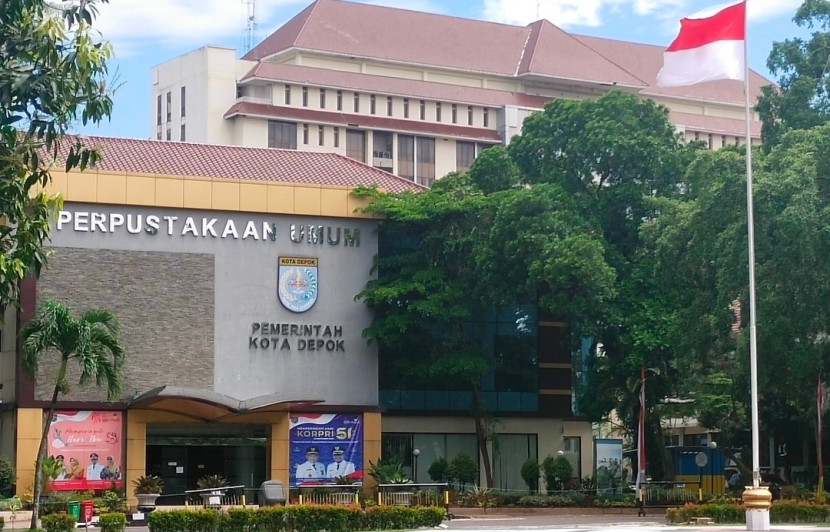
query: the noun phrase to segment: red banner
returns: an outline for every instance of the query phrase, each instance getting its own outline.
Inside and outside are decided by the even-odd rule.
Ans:
[[[100,490],[109,489],[114,485],[119,488],[123,485],[122,442],[122,413],[109,411],[58,411],[53,418],[47,443],[47,454],[57,459],[59,467],[52,475],[50,482],[51,489],[65,491]]]

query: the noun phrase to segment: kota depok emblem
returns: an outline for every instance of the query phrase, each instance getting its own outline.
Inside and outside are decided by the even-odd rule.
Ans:
[[[279,300],[285,308],[296,313],[301,313],[310,309],[318,299],[318,258],[280,257],[279,262],[277,290]]]

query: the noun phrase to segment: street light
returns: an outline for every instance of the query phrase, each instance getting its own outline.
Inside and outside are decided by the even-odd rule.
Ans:
[[[709,451],[710,476],[711,488],[713,495],[715,491],[715,484],[714,477],[715,469],[713,451],[715,451],[717,447],[717,443],[711,440],[706,444]]]
[[[413,479],[416,484],[417,482],[418,462],[418,458],[420,454],[420,450],[416,448],[413,451],[414,462],[413,473]]]

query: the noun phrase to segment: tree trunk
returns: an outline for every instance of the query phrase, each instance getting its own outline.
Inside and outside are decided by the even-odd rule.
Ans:
[[[818,477],[818,481],[816,495],[816,502],[823,504],[825,501],[824,478],[823,453],[822,452],[822,432],[821,422],[817,423],[816,436],[817,461]]]
[[[61,359],[61,363],[50,404],[49,411],[44,421],[42,436],[40,442],[35,465],[35,481],[33,499],[33,506],[32,519],[30,525],[31,530],[39,529],[38,524],[40,505],[40,500],[42,493],[42,485],[44,484],[43,473],[43,462],[45,458],[48,436],[54,414],[59,393],[65,378],[68,360],[68,356],[62,354]]]
[[[473,414],[475,423],[477,446],[484,470],[486,487],[490,489],[493,485],[493,471],[488,448],[487,447],[488,434],[486,432],[484,424],[484,414],[481,407],[480,395],[478,390],[473,390]]]

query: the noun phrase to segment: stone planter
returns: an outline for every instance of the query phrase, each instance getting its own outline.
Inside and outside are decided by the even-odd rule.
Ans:
[[[151,493],[153,494],[135,494],[138,502],[137,505],[138,508],[155,508],[155,504],[156,500],[159,496],[159,494]]]

